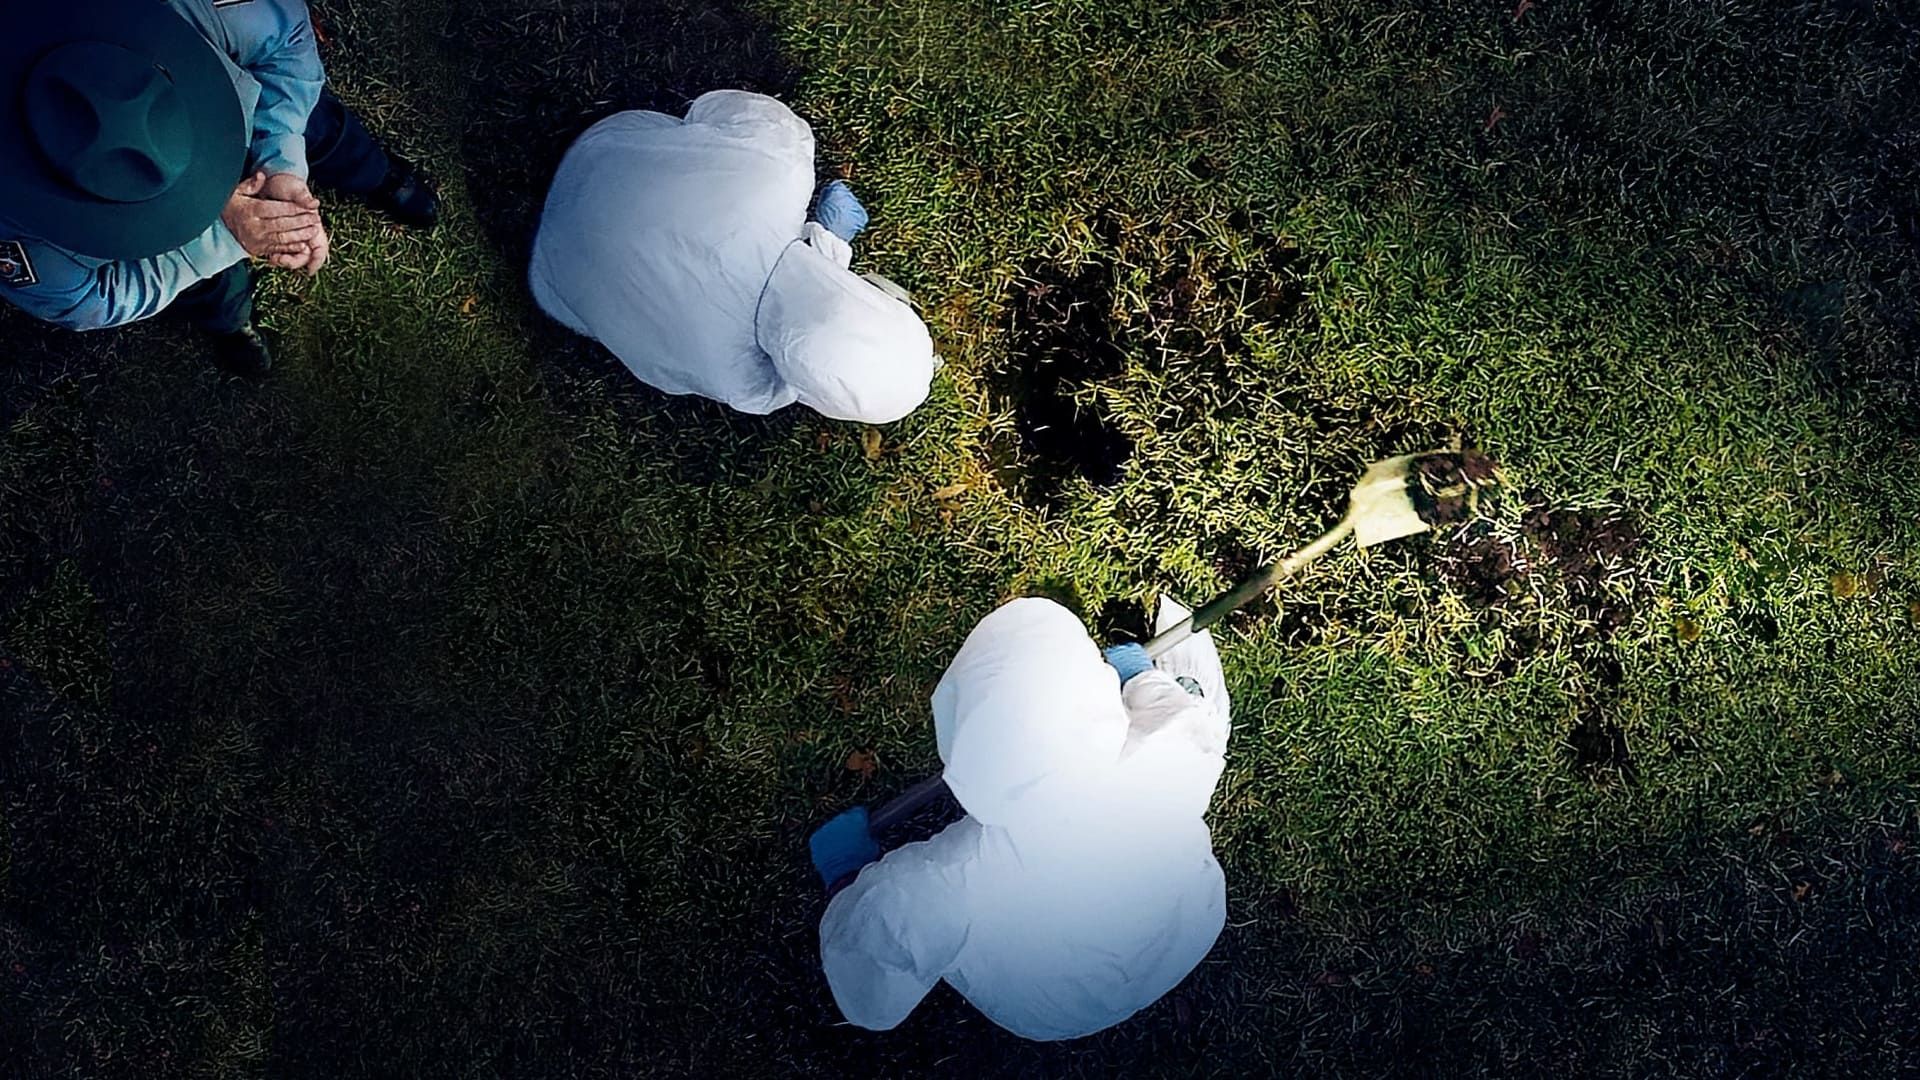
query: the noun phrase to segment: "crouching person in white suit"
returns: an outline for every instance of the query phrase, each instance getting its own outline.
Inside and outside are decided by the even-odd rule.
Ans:
[[[944,779],[968,815],[927,841],[905,845],[880,858],[860,807],[823,825],[811,843],[814,862],[833,895],[821,925],[821,957],[834,998],[846,1019],[865,1028],[887,1029],[899,1024],[942,978],[996,1023],[1028,1039],[1057,1040],[1088,1035],[1122,1021],[1175,987],[1207,955],[1224,924],[1224,881],[1203,816],[1222,770],[1230,711],[1215,646],[1208,635],[1194,637],[1154,665],[1138,645],[1109,649],[1107,661],[1072,614],[1046,599],[1021,599],[993,611],[971,634],[936,689],[932,703]],[[1163,628],[1187,612],[1163,601]]]
[[[879,423],[898,420],[925,400],[936,363],[929,333],[896,285],[851,273],[851,243],[867,216],[846,185],[836,180],[822,192],[815,221],[807,218],[815,187],[814,140],[810,127],[778,100],[742,91],[714,91],[694,101],[683,119],[652,111],[624,111],[595,124],[568,149],[550,190],[533,248],[529,286],[540,307],[560,323],[605,345],[640,379],[670,394],[699,394],[762,415],[798,401],[831,418]]]

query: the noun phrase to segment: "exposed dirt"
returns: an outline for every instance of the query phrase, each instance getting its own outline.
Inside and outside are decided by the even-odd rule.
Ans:
[[[1243,355],[1246,350],[1244,331],[1254,325],[1299,328],[1312,323],[1306,284],[1314,266],[1297,248],[1281,244],[1260,246],[1247,266],[1231,266],[1217,253],[1186,247],[1157,275],[1149,295],[1144,332],[1166,346],[1169,352],[1221,356]],[[1154,244],[1148,240],[1134,256],[1151,260]]]
[[[1494,536],[1490,527],[1476,522],[1447,542],[1438,556],[1442,576],[1474,606],[1495,610],[1528,589],[1530,580],[1543,575],[1564,594],[1564,604],[1577,621],[1576,642],[1601,643],[1630,620],[1646,593],[1634,572],[1644,538],[1636,521],[1622,510],[1565,510],[1538,505],[1525,516],[1518,540]],[[1609,588],[1616,581],[1625,589]]]
[[[1151,637],[1152,625],[1144,605],[1137,600],[1115,597],[1106,601],[1094,618],[1095,640],[1103,646],[1126,643],[1143,643]]]
[[[1113,266],[1097,261],[1070,270],[1055,266],[1038,267],[1013,297],[1011,326],[1013,355],[1009,364],[989,378],[991,390],[1014,414],[1020,452],[1012,456],[1004,446],[994,451],[996,471],[1030,506],[1054,506],[1066,480],[1076,474],[1101,487],[1117,481],[1134,445],[1082,391],[1121,372],[1126,358],[1113,333]]]
[[[710,690],[718,694],[725,695],[732,689],[732,673],[733,659],[725,650],[710,643],[698,658],[698,668],[701,681]]]
[[[1621,511],[1581,510],[1556,510],[1542,506],[1530,513],[1522,525],[1525,533],[1564,582],[1571,597],[1574,614],[1583,621],[1583,638],[1601,641],[1626,624],[1646,597],[1645,585],[1634,572],[1644,537],[1635,519]],[[1608,587],[1615,580],[1626,586],[1625,595]]]
[[[1616,724],[1607,721],[1598,709],[1592,709],[1569,732],[1566,744],[1569,759],[1576,769],[1591,775],[1607,770],[1616,770],[1624,777],[1631,778],[1633,766],[1623,730]]]
[[[1099,401],[1098,388],[1121,375],[1130,358],[1164,371],[1178,366],[1186,398],[1169,406],[1193,416],[1231,417],[1242,413],[1242,380],[1233,369],[1250,353],[1247,335],[1256,327],[1278,329],[1310,324],[1306,282],[1314,265],[1291,246],[1268,243],[1230,266],[1227,255],[1173,229],[1130,228],[1118,214],[1101,214],[1095,221],[1103,252],[1073,267],[1045,261],[1027,267],[1007,300],[1009,360],[988,379],[997,404],[1014,414],[1014,438],[991,441],[985,449],[995,474],[1030,507],[1055,507],[1068,480],[1078,475],[1097,487],[1114,485],[1134,451],[1133,439],[1118,428]],[[1142,311],[1116,307],[1116,266],[1144,266],[1155,274]]]
[[[1252,576],[1265,562],[1257,550],[1247,544],[1240,535],[1235,534],[1220,539],[1214,547],[1213,565],[1227,582],[1235,584]],[[1250,602],[1229,617],[1228,625],[1241,625],[1269,618],[1280,612],[1281,608],[1275,591],[1270,592]]]
[[[1627,625],[1649,596],[1636,570],[1644,536],[1632,514],[1622,510],[1558,509],[1543,505],[1539,493],[1528,493],[1529,510],[1516,537],[1498,536],[1486,522],[1475,522],[1442,540],[1435,556],[1445,582],[1480,613],[1482,630],[1500,630],[1501,652],[1485,662],[1477,674],[1494,680],[1512,675],[1523,661],[1549,644],[1541,631],[1566,625],[1557,640],[1574,654],[1583,672],[1586,711],[1567,737],[1568,761],[1588,775],[1610,770],[1631,779],[1631,753],[1622,729],[1606,718],[1606,707],[1626,676],[1611,644],[1615,633]],[[1569,620],[1543,618],[1531,602],[1534,598],[1571,616]]]
[[[1421,520],[1436,527],[1458,523],[1467,520],[1477,506],[1480,493],[1497,482],[1498,466],[1493,459],[1477,451],[1469,449],[1455,453],[1428,454],[1412,462],[1409,495]]]
[[[1494,534],[1491,525],[1483,521],[1472,523],[1438,553],[1438,562],[1442,575],[1471,605],[1481,608],[1497,608],[1522,592],[1531,569],[1524,553]]]
[[[1189,392],[1192,407],[1216,418],[1235,418],[1245,411],[1238,368],[1252,352],[1248,336],[1256,331],[1309,330],[1317,318],[1309,302],[1308,283],[1318,263],[1282,241],[1259,244],[1236,261],[1223,251],[1177,235],[1150,233],[1133,236],[1122,249],[1126,263],[1155,269],[1143,315],[1127,329],[1138,341],[1144,362],[1158,370],[1179,373],[1178,385]],[[1234,227],[1249,233],[1253,226],[1242,217]]]

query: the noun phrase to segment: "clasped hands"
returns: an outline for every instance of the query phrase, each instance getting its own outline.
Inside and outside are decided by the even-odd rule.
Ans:
[[[327,261],[331,244],[319,212],[320,204],[303,179],[292,173],[267,174],[258,171],[238,184],[222,212],[221,220],[249,254],[276,267],[316,274]]]

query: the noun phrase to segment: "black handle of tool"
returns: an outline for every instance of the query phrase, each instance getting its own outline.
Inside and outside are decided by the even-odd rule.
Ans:
[[[939,795],[944,788],[944,779],[942,774],[937,773],[916,784],[880,807],[869,819],[869,830],[873,833],[881,832],[902,820]]]

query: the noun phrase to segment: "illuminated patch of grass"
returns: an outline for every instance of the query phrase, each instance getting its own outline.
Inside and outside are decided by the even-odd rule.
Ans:
[[[322,5],[339,89],[444,178],[451,218],[432,239],[399,234],[357,208],[335,207],[336,264],[316,282],[275,279],[263,303],[283,365],[259,388],[214,376],[174,327],[83,338],[45,334],[2,312],[11,362],[0,365],[0,822],[0,1044],[32,1047],[27,1075],[802,1075],[1155,1071],[1441,1073],[1896,1071],[1911,1063],[1916,870],[1915,556],[1913,27],[1887,5],[1538,4],[1417,13],[1400,5],[768,1],[764,5],[357,2]],[[840,806],[887,797],[935,765],[925,697],[968,627],[1004,597],[1045,592],[1096,618],[1168,591],[1194,602],[1320,532],[1366,463],[1463,434],[1517,478],[1507,499],[1471,528],[1333,556],[1222,634],[1238,716],[1212,823],[1229,884],[1230,928],[1212,959],[1172,998],[1111,1033],[1066,1047],[1017,1044],[943,992],[891,1036],[839,1029],[812,954],[820,902],[803,855],[807,830]],[[719,84],[786,93],[875,213],[859,257],[915,291],[950,362],[924,410],[873,435],[796,411],[760,419],[654,393],[531,311],[519,267],[545,178],[574,132],[615,107],[672,106]],[[1118,465],[1034,434],[1062,416],[1125,441]],[[1631,522],[1633,543],[1592,540],[1612,521]]]

